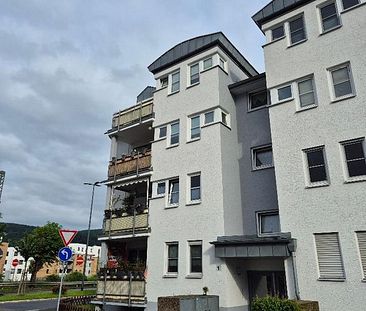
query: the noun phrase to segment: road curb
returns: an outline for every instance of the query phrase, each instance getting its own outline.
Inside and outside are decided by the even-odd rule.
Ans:
[[[58,298],[43,298],[41,299],[29,299],[19,300],[3,301],[0,302],[0,306],[1,304],[14,303],[24,302],[41,301],[54,300],[58,300]],[[68,298],[66,297],[61,297],[64,298]]]

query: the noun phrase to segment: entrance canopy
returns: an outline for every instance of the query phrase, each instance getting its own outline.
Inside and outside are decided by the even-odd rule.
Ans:
[[[283,258],[289,257],[296,249],[296,240],[291,238],[291,233],[282,233],[278,236],[258,237],[257,235],[235,236],[228,236],[218,237],[217,241],[211,242],[215,247],[215,256],[221,258],[246,258],[250,259],[255,258],[266,258],[270,257]]]

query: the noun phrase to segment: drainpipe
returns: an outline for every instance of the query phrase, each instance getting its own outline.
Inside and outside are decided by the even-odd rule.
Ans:
[[[289,250],[291,254],[292,264],[292,270],[293,274],[294,282],[295,295],[297,300],[300,300],[300,293],[299,289],[297,273],[296,262],[296,246],[297,248],[296,240],[292,238],[292,242],[288,245],[288,250]]]

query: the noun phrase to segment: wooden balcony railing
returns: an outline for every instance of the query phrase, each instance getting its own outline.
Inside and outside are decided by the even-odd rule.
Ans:
[[[115,268],[111,268],[109,269],[100,269],[98,274],[97,289],[97,299],[112,302],[116,302],[125,303],[129,305],[134,304],[145,304],[146,288],[146,284],[144,276],[142,272],[131,272],[125,271],[121,269]]]
[[[112,121],[112,129],[124,128],[125,127],[142,121],[148,119],[153,116],[153,102],[148,102],[141,105],[140,104],[114,114]]]
[[[114,215],[110,216],[110,215],[106,216],[104,223],[103,230],[104,228],[104,234],[122,232],[131,232],[133,233],[149,229],[148,228],[148,212],[144,212],[144,213],[132,215],[124,215],[118,216]]]
[[[143,171],[149,170],[151,167],[151,151],[147,151],[144,153],[138,153],[134,155],[129,156],[125,156],[119,159],[110,162],[108,170],[108,179],[112,179],[116,176],[121,177],[119,176],[138,174]]]

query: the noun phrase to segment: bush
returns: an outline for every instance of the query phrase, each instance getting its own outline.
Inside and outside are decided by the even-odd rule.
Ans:
[[[60,287],[58,284],[57,286],[53,286],[52,289],[51,288],[53,294],[57,294],[59,293],[59,289]],[[64,285],[61,290],[61,293],[64,294],[67,292],[67,289]]]
[[[45,279],[46,281],[51,282],[56,282],[60,281],[60,277],[58,275],[54,274],[50,275],[48,275]]]
[[[75,271],[66,275],[64,280],[67,282],[69,282],[82,281],[84,277],[84,280],[87,280],[87,277],[83,276],[84,275],[80,272]]]
[[[266,296],[268,297],[260,298],[256,298],[253,300],[252,307],[252,311],[299,311],[301,310],[298,304],[294,301],[277,297]]]
[[[87,280],[90,281],[97,281],[98,278],[97,275],[92,275],[88,277]]]

